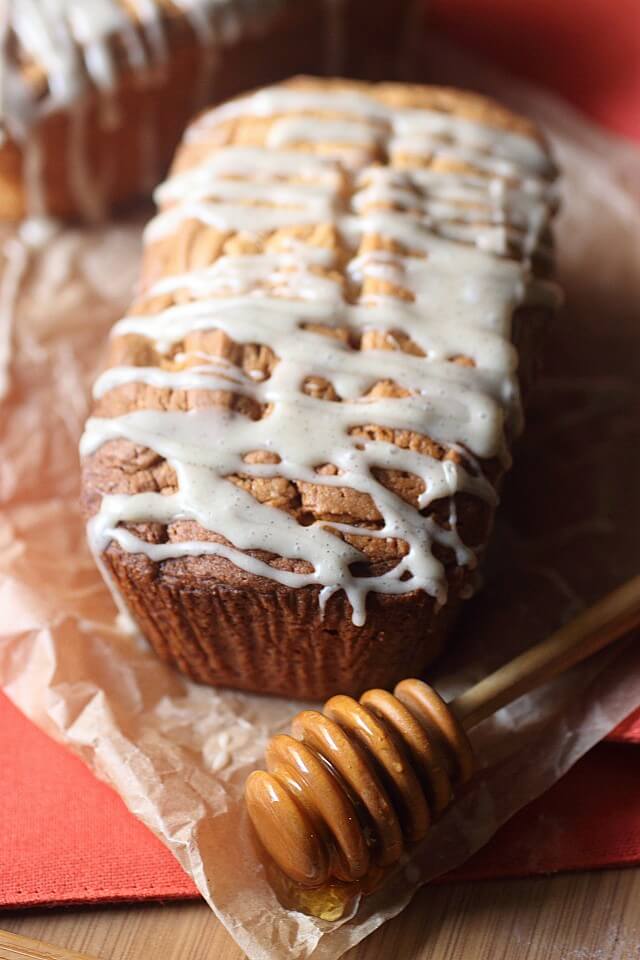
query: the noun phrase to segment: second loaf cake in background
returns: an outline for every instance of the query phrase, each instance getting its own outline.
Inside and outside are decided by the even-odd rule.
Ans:
[[[550,224],[555,205],[554,166],[534,125],[481,97],[447,89],[300,79],[247,96],[204,114],[188,130],[169,179],[157,193],[159,212],[146,231],[141,293],[111,337],[108,368],[96,384],[94,413],[83,436],[84,496],[91,545],[113,592],[161,657],[201,682],[317,699],[382,686],[419,673],[441,650],[462,598],[471,595],[476,561],[487,542],[512,440],[522,426],[517,348],[525,380],[536,354],[536,338],[555,305]]]
[[[179,138],[196,110],[261,84],[274,82],[301,71],[323,74],[338,72],[353,77],[396,76],[413,0],[286,0],[6,0],[0,31],[0,217],[14,220],[27,216],[81,217],[95,219],[133,197],[148,195],[165,172]]]

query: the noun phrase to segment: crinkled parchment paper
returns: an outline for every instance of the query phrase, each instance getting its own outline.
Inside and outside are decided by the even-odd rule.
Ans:
[[[51,735],[74,749],[172,850],[223,923],[251,958],[335,958],[405,906],[420,884],[465,860],[515,811],[544,790],[640,702],[640,645],[634,643],[613,662],[608,653],[485,722],[474,735],[482,765],[476,788],[452,809],[381,890],[363,902],[355,916],[333,925],[283,910],[273,897],[250,845],[241,795],[246,773],[260,761],[267,736],[286,723],[298,706],[290,702],[198,687],[160,664],[142,642],[118,632],[113,605],[88,553],[79,512],[77,443],[108,329],[127,304],[135,279],[140,237],[140,218],[95,229],[66,229],[38,252],[14,234],[3,236],[4,265],[0,302],[0,352],[9,390],[0,411],[0,684],[17,705]],[[449,696],[549,631],[638,569],[640,445],[640,201],[640,153],[597,132],[546,96],[518,91],[477,70],[461,81],[490,87],[540,119],[551,133],[564,171],[564,208],[558,231],[560,270],[568,301],[552,332],[547,364],[506,494],[482,593],[467,605],[452,652],[431,676]],[[454,59],[437,65],[438,78],[461,79]]]

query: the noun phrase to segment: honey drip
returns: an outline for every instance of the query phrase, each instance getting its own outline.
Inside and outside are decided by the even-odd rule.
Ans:
[[[432,688],[416,678],[399,682],[393,693],[377,689],[366,691],[358,701],[340,694],[327,701],[322,712],[304,710],[293,719],[290,735],[278,735],[271,740],[266,751],[267,771],[253,772],[246,783],[247,808],[259,842],[269,858],[267,873],[282,904],[331,921],[345,914],[356,897],[376,888],[391,867],[398,863],[407,848],[425,838],[431,823],[449,805],[456,790],[472,776],[473,758],[467,735],[452,711]]]

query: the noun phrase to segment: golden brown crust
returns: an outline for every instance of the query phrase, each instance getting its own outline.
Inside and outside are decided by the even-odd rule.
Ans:
[[[368,686],[389,686],[405,676],[420,672],[442,647],[447,629],[472,582],[472,569],[458,566],[452,549],[436,546],[433,553],[444,563],[449,600],[443,609],[421,591],[398,596],[369,593],[365,627],[354,627],[348,602],[342,592],[329,598],[323,619],[318,603],[319,587],[287,588],[265,577],[249,574],[221,555],[188,556],[156,563],[144,556],[128,554],[112,543],[105,558],[130,609],[159,654],[197,680],[301,697],[324,697],[338,691],[356,695]],[[282,249],[293,237],[337,253],[336,262],[343,265],[351,255],[334,226],[286,227],[260,236],[220,231],[189,219],[170,235],[148,246],[144,255],[142,291],[130,313],[148,316],[193,297],[185,288],[156,297],[145,293],[158,279],[209,266],[224,254],[262,253]],[[362,527],[362,534],[340,534],[364,554],[355,575],[376,575],[395,565],[408,549],[403,541],[369,535],[382,519],[368,494],[321,483],[322,475],[338,473],[334,465],[318,463],[319,483],[241,474],[227,478],[275,509],[287,511],[300,523],[343,522]],[[268,379],[279,359],[260,343],[237,343],[220,330],[192,331],[162,355],[145,336],[130,334],[111,338],[109,365],[154,366],[173,371],[196,365],[201,354],[224,358],[260,380]],[[121,439],[106,442],[84,465],[84,494],[87,516],[96,513],[102,496],[109,493],[174,492],[177,483],[172,468],[156,454]],[[111,418],[137,409],[184,410],[221,404],[255,420],[269,413],[254,400],[228,391],[188,390],[129,383],[108,390],[96,404],[95,416]],[[539,135],[531,124],[482,97],[450,90],[385,84],[374,88],[335,80],[331,88],[365,90],[392,106],[440,109],[538,139]],[[497,491],[504,470],[496,459],[475,464],[457,449],[449,449],[423,434],[380,427],[366,417],[366,399],[408,395],[402,384],[383,379],[370,384],[363,397],[362,423],[352,434],[463,463],[472,474],[480,469]],[[212,126],[196,121],[198,136],[181,147],[173,170],[184,171],[223,145],[243,143],[263,145],[273,118],[241,117]],[[465,545],[475,548],[486,543],[493,519],[494,507],[476,496],[456,494],[457,531]],[[353,329],[316,327],[317,334],[339,338],[356,350],[383,349],[422,353],[405,334],[372,329],[356,340]],[[164,525],[146,523],[130,527],[135,535],[151,543],[203,540],[225,542],[220,536],[187,520]],[[345,297],[352,303],[364,302],[371,293],[411,299],[412,293],[381,278],[358,285],[342,269],[313,268],[341,283]],[[377,479],[416,509],[424,487],[422,479],[400,470],[377,470]],[[528,338],[536,334],[546,312],[522,308],[514,320],[514,340],[524,343],[526,356],[536,354]],[[281,570],[309,573],[306,562],[255,552],[251,554]],[[341,402],[333,385],[310,377],[303,389],[331,404]],[[452,503],[446,497],[432,502],[423,512],[447,530]],[[371,233],[363,235],[358,253],[389,248],[386,238]],[[296,89],[326,88],[327,82],[298,78],[289,84]],[[461,353],[450,358],[451,364],[473,365],[473,360]],[[389,165],[402,167],[403,156],[390,157]],[[425,155],[425,168],[442,161]],[[269,290],[271,296],[283,295],[276,287]],[[345,195],[354,187],[344,180]]]

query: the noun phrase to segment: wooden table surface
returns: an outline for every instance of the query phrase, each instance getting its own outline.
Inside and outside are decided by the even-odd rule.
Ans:
[[[640,960],[640,869],[627,869],[514,881],[455,884],[423,888],[404,913],[384,926],[347,955],[348,960],[570,960]],[[75,960],[90,957],[100,960],[241,960],[243,954],[203,903],[179,904],[28,911],[0,914],[0,960]]]

